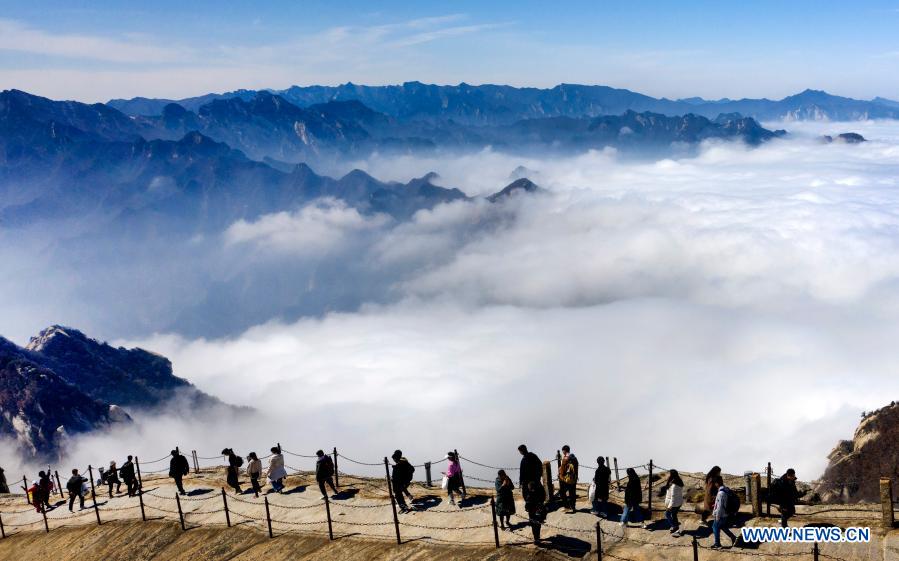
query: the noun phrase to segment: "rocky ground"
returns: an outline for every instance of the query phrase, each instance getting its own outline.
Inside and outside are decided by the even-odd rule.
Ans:
[[[47,513],[48,535],[41,515],[26,505],[21,495],[0,496],[0,510],[7,539],[0,540],[0,559],[189,559],[193,561],[254,558],[277,559],[398,559],[402,558],[459,559],[507,559],[553,557],[589,558],[596,555],[596,524],[599,519],[589,513],[585,487],[581,490],[580,511],[572,515],[556,509],[549,513],[543,532],[544,545],[531,545],[531,533],[522,517],[513,517],[513,531],[498,533],[502,547],[495,549],[490,501],[492,489],[472,488],[462,508],[451,506],[440,488],[414,484],[417,511],[399,516],[403,545],[397,546],[392,513],[384,480],[341,475],[341,494],[330,502],[334,541],[329,541],[325,505],[309,473],[299,472],[288,479],[287,493],[267,495],[275,540],[268,539],[264,496],[226,494],[231,527],[227,528],[222,491],[224,471],[215,467],[190,476],[186,484],[190,495],[180,498],[187,532],[181,531],[174,487],[169,479],[159,475],[144,477],[144,511],[148,522],[142,522],[139,499],[118,495],[108,499],[104,488],[96,500],[103,525],[98,527],[90,499],[86,510],[70,513],[60,497],[55,497],[56,508]],[[603,558],[693,560],[692,535],[697,536],[700,559],[709,560],[761,555],[774,559],[788,554],[812,560],[811,546],[789,544],[736,547],[717,552],[707,549],[712,544],[709,530],[701,525],[690,504],[681,517],[688,534],[679,538],[671,537],[660,511],[645,530],[634,525],[626,530],[614,521],[601,521]],[[879,528],[879,505],[801,506],[794,525],[872,526],[874,537],[870,544],[825,544],[820,547],[825,559],[887,559],[884,534]],[[773,525],[774,519],[752,518],[744,505],[741,521],[748,525]],[[686,473],[687,487],[702,476]],[[614,493],[613,502],[620,505],[621,493]],[[520,498],[517,507],[519,515],[525,515]],[[620,506],[612,506],[612,514],[620,511]],[[735,487],[740,478],[731,478]]]

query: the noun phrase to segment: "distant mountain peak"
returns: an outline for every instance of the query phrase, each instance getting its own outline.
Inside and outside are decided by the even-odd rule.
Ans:
[[[516,195],[520,193],[534,193],[542,190],[542,189],[526,177],[523,177],[514,181],[498,192],[487,197],[487,200],[493,203]]]
[[[31,337],[25,348],[30,351],[35,352],[40,352],[49,345],[50,345],[55,338],[60,337],[79,339],[84,339],[85,337],[81,332],[75,329],[69,328],[59,325],[53,325],[40,331],[37,336]]]

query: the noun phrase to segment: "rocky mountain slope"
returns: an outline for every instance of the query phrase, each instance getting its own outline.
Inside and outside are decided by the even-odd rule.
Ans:
[[[899,404],[894,403],[872,412],[865,413],[851,440],[843,440],[838,443],[828,456],[829,464],[823,476],[815,486],[815,490],[824,502],[844,502],[879,501],[879,478],[888,477],[895,481],[899,475]]]
[[[186,380],[174,375],[170,361],[160,356],[141,349],[116,348],[87,337],[78,330],[53,325],[34,337],[24,349],[0,336],[0,434],[13,439],[24,456],[38,459],[52,457],[65,447],[67,437],[81,433],[106,429],[116,423],[126,423],[132,420],[128,412],[133,409],[161,407],[175,399],[184,400],[194,409],[221,406],[221,402],[197,389]]]

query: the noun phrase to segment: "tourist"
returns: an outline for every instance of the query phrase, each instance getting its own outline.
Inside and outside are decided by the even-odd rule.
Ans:
[[[713,549],[719,549],[722,547],[720,543],[720,532],[724,532],[731,540],[731,546],[736,543],[736,536],[729,530],[730,517],[736,513],[729,512],[729,502],[731,505],[734,499],[729,496],[734,492],[722,483],[718,488],[712,514],[713,518],[713,523],[712,527],[714,538],[714,544],[710,547]]]
[[[714,466],[707,474],[705,478],[704,487],[705,492],[702,512],[701,513],[701,522],[706,523],[707,519],[712,512],[719,488],[723,483],[723,479],[721,475],[721,468],[718,466]]]
[[[235,490],[235,494],[241,494],[242,492],[239,480],[239,470],[243,463],[243,459],[230,448],[226,448],[221,451],[222,455],[227,456],[228,462],[228,466],[226,472],[226,482]]]
[[[540,541],[541,527],[546,518],[546,509],[545,505],[546,499],[546,494],[544,488],[539,482],[532,480],[528,482],[528,488],[525,500],[525,507],[533,535],[534,543],[538,545]]]
[[[190,468],[187,459],[176,449],[171,451],[171,456],[169,472],[169,477],[174,479],[177,487],[178,493],[182,495],[186,495],[182,482],[183,477],[189,474]]]
[[[506,530],[511,530],[511,515],[516,514],[516,509],[513,492],[514,486],[511,478],[506,474],[505,470],[499,470],[495,481],[496,499],[496,512],[499,519],[501,529]]]
[[[126,486],[126,490],[129,497],[133,497],[135,495],[138,485],[132,456],[128,455],[126,460],[119,469],[119,474]]]
[[[595,493],[592,506],[592,513],[606,519],[610,484],[611,471],[605,464],[605,459],[601,456],[597,458],[598,466],[594,474],[593,482],[595,486]]]
[[[578,461],[576,457],[570,450],[568,445],[562,446],[562,456],[559,468],[560,497],[563,508],[568,508],[568,513],[572,514],[576,513],[576,493],[578,477]]]
[[[447,491],[450,504],[455,505],[454,493],[458,493],[460,497],[459,508],[463,507],[461,503],[465,498],[465,493],[463,485],[463,480],[462,471],[458,456],[455,452],[448,452],[446,458],[448,462],[448,466],[447,471],[443,473],[447,478]]]
[[[797,476],[794,469],[790,468],[779,478],[774,483],[774,487],[773,498],[779,508],[781,515],[780,523],[783,528],[787,528],[789,518],[795,515],[799,494],[796,485]]]
[[[267,476],[275,492],[282,493],[285,485],[284,480],[287,476],[283,456],[281,452],[280,446],[275,446],[270,449],[271,453],[267,470]]]
[[[645,529],[647,525],[641,520],[643,519],[640,504],[642,501],[642,488],[641,481],[634,468],[627,468],[628,481],[625,490],[625,503],[620,521],[622,528],[628,525],[631,513],[635,515],[637,519],[636,521],[641,522],[641,527]]]
[[[413,479],[414,468],[411,464],[402,454],[402,450],[396,450],[391,457],[394,462],[392,477],[392,483],[394,496],[401,512],[405,513],[410,511],[405,500],[406,495],[412,502],[413,498],[408,489]]]
[[[261,491],[261,487],[259,483],[259,480],[262,474],[262,464],[255,452],[250,452],[247,457],[248,464],[246,470],[247,474],[250,479],[252,488],[257,497]]]
[[[109,498],[113,498],[113,485],[116,485],[116,494],[120,494],[121,482],[119,478],[118,470],[115,461],[111,461],[109,468],[106,473],[106,477],[105,482],[108,487]]]
[[[330,487],[335,496],[338,492],[333,482],[334,470],[334,464],[332,459],[329,455],[325,454],[323,450],[318,450],[316,453],[317,458],[316,462],[315,477],[323,498],[327,496],[326,489],[326,485]]]
[[[684,484],[676,469],[670,469],[669,476],[665,485],[666,489],[665,504],[666,511],[665,515],[670,525],[670,533],[676,537],[681,537],[680,524],[678,518],[679,511],[683,504],[683,490]]]
[[[519,486],[522,492],[522,496],[526,501],[529,490],[528,483],[533,482],[541,483],[543,465],[539,457],[534,453],[529,451],[526,445],[522,444],[517,448],[522,456],[519,472]]]
[[[69,508],[70,512],[73,511],[74,502],[76,497],[78,497],[80,502],[80,508],[82,511],[85,507],[84,502],[84,494],[83,490],[86,479],[80,475],[77,469],[72,469],[72,475],[67,482],[66,487],[69,494]]]

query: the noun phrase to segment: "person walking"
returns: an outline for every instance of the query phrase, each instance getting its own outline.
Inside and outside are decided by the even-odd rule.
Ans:
[[[606,518],[609,495],[611,471],[605,464],[605,459],[601,456],[597,458],[598,466],[594,474],[593,482],[595,486],[595,494],[592,506],[592,513],[602,518]]]
[[[37,513],[41,513],[43,507],[42,494],[38,480],[34,480],[30,487],[25,488],[26,493],[30,504],[35,508]]]
[[[235,494],[241,494],[242,492],[239,480],[239,471],[243,464],[243,459],[230,448],[226,448],[221,451],[222,455],[227,456],[228,462],[228,466],[226,470],[226,481],[228,485],[235,489]]]
[[[40,471],[39,474],[38,484],[39,488],[41,502],[45,509],[50,509],[51,507],[49,501],[53,487],[53,482],[48,468],[48,472]]]
[[[414,468],[411,464],[402,454],[402,450],[395,450],[391,457],[394,462],[393,470],[391,479],[393,488],[393,493],[401,512],[406,513],[410,511],[404,497],[408,497],[411,502],[414,498],[408,488],[412,481],[414,472]]]
[[[119,469],[119,475],[126,486],[126,490],[129,497],[135,496],[137,488],[137,479],[135,475],[135,468],[132,455],[128,455],[126,460]]]
[[[721,468],[718,466],[713,466],[706,476],[704,484],[704,494],[703,508],[701,514],[701,523],[707,523],[707,519],[712,513],[719,488],[723,483],[723,479],[721,475]]]
[[[783,475],[774,482],[774,498],[781,514],[780,527],[787,528],[789,519],[795,515],[799,494],[796,485],[797,478],[794,468],[789,468]]]
[[[284,459],[279,446],[275,446],[270,449],[271,455],[269,459],[269,464],[267,470],[267,476],[271,484],[274,491],[278,493],[282,493],[285,486],[284,479],[288,476],[285,468]]]
[[[534,544],[539,544],[541,539],[541,527],[546,518],[546,494],[543,485],[536,481],[531,480],[527,483],[528,487],[525,500],[525,509],[528,514],[528,518],[532,531]]]
[[[317,458],[316,462],[315,475],[321,493],[323,498],[327,497],[326,489],[326,485],[330,487],[335,496],[338,492],[333,482],[334,468],[334,464],[332,459],[329,455],[325,454],[323,450],[318,450],[316,453]]]
[[[636,521],[641,522],[641,527],[645,529],[647,525],[643,521],[642,513],[640,509],[640,504],[642,501],[642,488],[641,481],[634,468],[627,468],[628,481],[625,490],[625,503],[620,521],[622,528],[628,525],[631,513],[635,515],[637,519]]]
[[[248,464],[246,470],[247,474],[250,479],[252,488],[257,497],[261,491],[261,487],[259,483],[259,480],[262,474],[262,464],[255,452],[250,452],[247,457]]]
[[[576,456],[572,453],[568,445],[562,446],[562,456],[559,468],[560,496],[563,508],[567,508],[570,515],[576,513],[576,496],[579,466]]]
[[[522,492],[522,496],[526,500],[530,488],[527,483],[534,482],[540,484],[542,477],[542,471],[543,465],[538,456],[534,453],[529,451],[526,445],[522,444],[517,448],[522,456],[519,471],[519,486]]]
[[[80,475],[77,469],[72,469],[72,475],[68,480],[66,484],[66,488],[69,494],[69,501],[68,506],[71,513],[73,510],[74,502],[76,497],[78,497],[80,502],[80,508],[82,511],[85,507],[85,500],[83,490],[86,479]]]
[[[665,504],[666,511],[665,515],[671,527],[670,532],[673,536],[678,537],[682,535],[680,531],[680,524],[678,518],[679,511],[683,504],[683,490],[684,484],[676,469],[670,469],[669,476],[665,485],[666,489]]]
[[[719,549],[722,547],[720,541],[720,532],[724,532],[731,540],[731,548],[736,542],[737,538],[729,528],[729,524],[731,515],[728,506],[733,499],[729,496],[734,492],[722,483],[718,489],[712,513],[713,520],[712,529],[714,537],[714,542],[711,549]]]
[[[0,467],[0,494],[5,494],[9,493],[9,489],[7,481],[5,475],[5,473],[2,467]]]
[[[456,505],[454,498],[454,493],[458,493],[460,497],[459,508],[462,508],[462,502],[465,498],[465,491],[463,485],[462,469],[458,457],[455,452],[447,452],[446,457],[448,461],[448,466],[447,471],[442,474],[448,478],[447,487],[448,498],[451,505]]]
[[[109,498],[113,498],[113,485],[116,486],[115,494],[120,494],[121,486],[121,481],[118,474],[118,469],[115,461],[111,461],[109,468],[106,473],[106,483],[108,487]]]
[[[514,486],[511,478],[502,469],[497,472],[497,477],[495,481],[496,499],[496,512],[499,519],[501,529],[511,531],[511,516],[516,513],[516,509],[513,492]]]
[[[169,472],[169,477],[174,478],[179,494],[182,495],[186,495],[182,482],[183,477],[189,474],[190,466],[185,456],[181,455],[179,451],[176,449],[171,451],[171,456]]]

